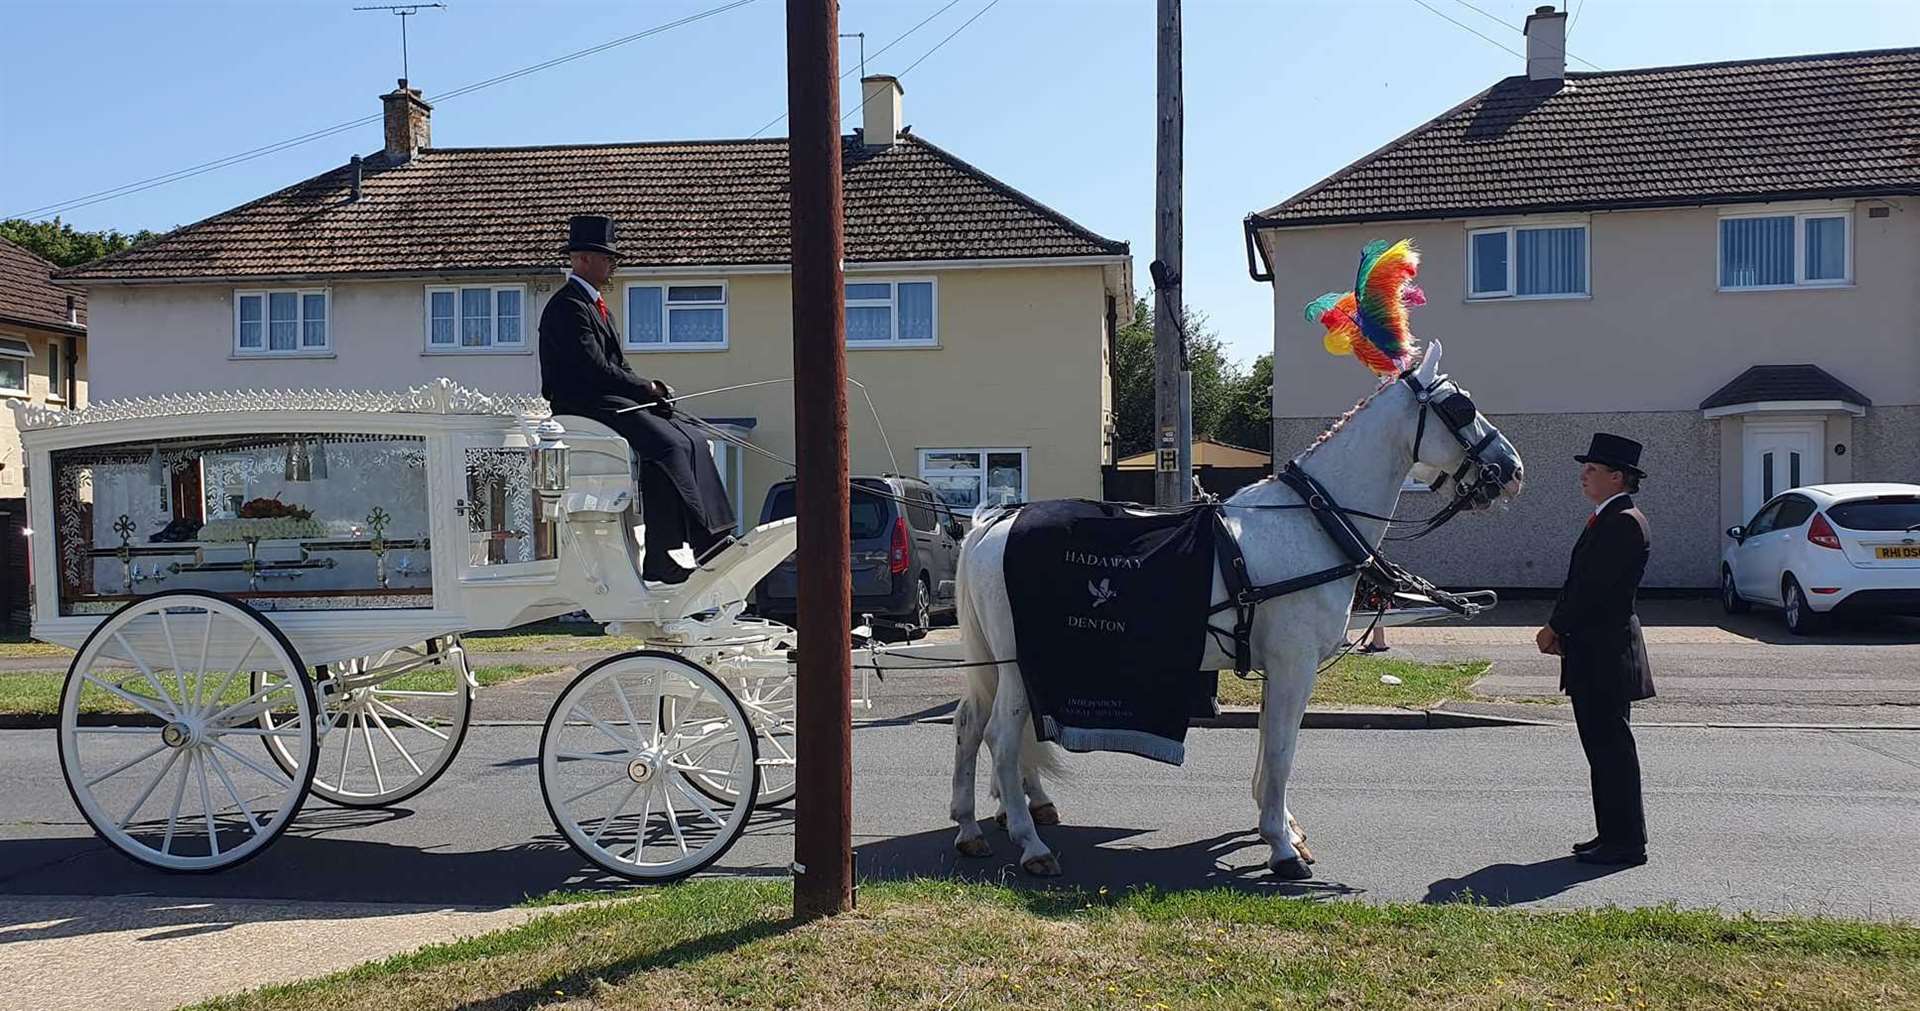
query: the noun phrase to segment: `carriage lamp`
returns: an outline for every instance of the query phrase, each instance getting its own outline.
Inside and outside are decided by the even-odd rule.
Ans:
[[[560,439],[565,430],[557,422],[547,421],[540,426],[538,443],[530,450],[534,491],[542,499],[550,503],[557,500],[565,492],[568,482],[568,463],[569,447]]]

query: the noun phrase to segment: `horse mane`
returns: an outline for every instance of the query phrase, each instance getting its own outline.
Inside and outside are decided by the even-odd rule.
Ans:
[[[1296,459],[1303,460],[1310,456],[1336,434],[1355,416],[1366,407],[1379,395],[1397,381],[1397,377],[1387,377],[1372,391],[1367,394],[1344,413],[1332,421],[1329,425]]]

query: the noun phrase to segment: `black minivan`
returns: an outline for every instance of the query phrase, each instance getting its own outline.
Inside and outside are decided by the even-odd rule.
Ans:
[[[926,629],[936,612],[952,613],[958,557],[965,528],[925,481],[901,476],[864,476],[851,479],[850,509],[852,612],[856,622],[862,613],[887,616]],[[760,582],[755,595],[755,612],[770,619],[791,624],[796,612],[796,562],[791,556]],[[791,479],[774,484],[768,491],[759,520],[763,524],[795,515],[795,485]]]

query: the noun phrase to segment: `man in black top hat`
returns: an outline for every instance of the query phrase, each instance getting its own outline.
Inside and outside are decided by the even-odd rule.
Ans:
[[[1640,469],[1641,444],[1623,437],[1597,432],[1586,455],[1578,455],[1581,491],[1595,505],[1573,550],[1567,577],[1547,624],[1536,635],[1541,652],[1561,656],[1561,687],[1570,697],[1581,742],[1590,766],[1597,836],[1572,848],[1580,862],[1607,865],[1637,865],[1646,862],[1646,832],[1636,745],[1630,727],[1630,704],[1655,695],[1643,635],[1635,610],[1635,596],[1649,556],[1650,528],[1631,498],[1646,474]]]
[[[685,542],[702,562],[730,542],[735,519],[731,503],[711,455],[704,432],[675,416],[670,400],[674,392],[663,381],[640,378],[627,366],[619,334],[598,288],[609,279],[618,255],[613,218],[600,215],[577,215],[569,220],[570,277],[546,303],[539,325],[539,353],[543,394],[557,414],[586,415],[623,435],[640,461],[641,501],[645,526],[644,579],[669,583],[683,583],[691,572],[667,554]]]

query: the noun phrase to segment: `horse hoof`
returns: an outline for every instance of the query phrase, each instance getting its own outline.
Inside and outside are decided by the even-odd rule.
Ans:
[[[1029,874],[1040,877],[1055,877],[1060,876],[1062,872],[1057,856],[1050,853],[1043,856],[1028,859],[1022,862],[1023,869]]]
[[[997,826],[1002,830],[1006,829],[1008,819],[1005,811],[1001,811],[995,815],[994,820]]]
[[[991,845],[982,837],[956,841],[956,849],[961,856],[972,858],[986,858],[992,855]]]
[[[1056,826],[1060,824],[1060,818],[1055,804],[1048,803],[1032,808],[1030,813],[1036,826]]]
[[[1298,857],[1278,861],[1269,865],[1271,871],[1276,878],[1293,881],[1310,879],[1313,875],[1306,862]]]

